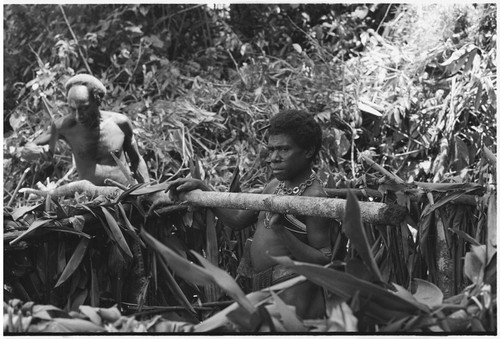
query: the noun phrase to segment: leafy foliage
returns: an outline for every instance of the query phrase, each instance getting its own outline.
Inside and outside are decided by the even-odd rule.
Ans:
[[[496,8],[495,4],[462,5],[286,5],[235,5],[216,7],[189,4],[159,5],[6,5],[4,11],[6,67],[4,93],[4,194],[4,274],[9,304],[4,306],[4,332],[35,330],[122,331],[294,331],[496,331],[496,251],[489,238],[496,230],[496,118]],[[21,146],[32,139],[56,117],[67,113],[63,84],[73,73],[94,73],[109,89],[103,109],[122,112],[133,120],[139,144],[154,184],[189,175],[203,179],[218,190],[260,190],[270,175],[265,164],[265,126],[269,117],[283,108],[308,109],[324,127],[323,148],[315,167],[328,188],[360,190],[376,189],[380,194],[377,199],[407,207],[409,217],[401,227],[360,224],[355,199],[347,199],[352,218],[342,220],[351,244],[342,262],[345,272],[277,258],[332,293],[327,320],[300,320],[279,300],[279,291],[298,281],[291,281],[270,291],[249,294],[245,278],[237,275],[237,265],[243,254],[243,242],[252,232],[231,232],[204,210],[188,210],[183,206],[162,206],[160,201],[144,209],[136,195],[126,192],[120,195],[93,197],[82,195],[56,200],[17,195],[20,186],[45,188],[60,184],[71,166],[71,151],[61,143],[54,162],[27,163],[18,157]],[[171,261],[203,263],[191,265],[202,277],[183,276]],[[154,307],[164,316],[141,320],[120,313],[145,312]],[[116,303],[115,318],[106,320],[102,311]],[[228,303],[221,290],[229,291],[236,303],[215,314]],[[214,274],[218,267],[230,275]],[[122,281],[135,282],[125,290]],[[239,283],[243,292],[233,289]]]

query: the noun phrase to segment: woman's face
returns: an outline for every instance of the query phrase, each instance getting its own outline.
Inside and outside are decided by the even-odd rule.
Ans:
[[[268,148],[268,161],[275,177],[280,181],[287,180],[292,180],[296,177],[303,174],[305,171],[310,172],[312,152],[297,145],[293,139],[289,136],[284,134],[269,135],[267,150]]]

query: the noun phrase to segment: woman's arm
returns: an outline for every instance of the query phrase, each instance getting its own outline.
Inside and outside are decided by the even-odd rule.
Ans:
[[[217,208],[212,208],[215,215],[227,226],[236,230],[240,230],[249,226],[256,222],[259,211],[254,211],[233,209]],[[204,191],[213,191],[204,182],[198,179],[188,178],[181,178],[171,182],[167,190],[173,199],[177,199],[179,193],[191,191],[197,189]]]

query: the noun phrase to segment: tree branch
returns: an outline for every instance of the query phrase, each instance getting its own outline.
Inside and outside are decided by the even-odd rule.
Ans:
[[[74,196],[75,193],[84,193],[88,194],[92,196],[120,194],[123,191],[119,188],[111,186],[97,186],[87,180],[80,180],[56,188],[51,190],[45,191],[28,188],[23,188],[18,191],[21,193],[25,193],[34,194],[40,196],[45,196],[49,195],[54,198]]]
[[[64,19],[71,34],[76,44],[81,58],[85,65],[88,72],[88,73],[92,75],[92,72],[84,56],[80,46],[77,38],[71,27],[68,19],[62,6],[63,5],[59,5],[59,7],[63,15]]]

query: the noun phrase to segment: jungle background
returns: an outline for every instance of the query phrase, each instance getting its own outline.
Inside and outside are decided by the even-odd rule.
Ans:
[[[101,5],[4,5],[4,190],[4,332],[147,331],[151,332],[216,331],[253,332],[257,331],[462,332],[496,332],[496,4],[236,4],[220,5],[186,4]],[[201,178],[218,191],[259,192],[271,176],[266,165],[266,121],[283,108],[307,109],[323,127],[323,147],[315,167],[332,196],[346,199],[346,213],[342,219],[345,255],[328,269],[295,264],[302,275],[326,288],[332,295],[327,319],[302,320],[281,303],[277,291],[249,294],[249,279],[238,269],[251,229],[235,233],[217,221],[207,209],[151,203],[146,210],[131,190],[116,196],[93,196],[83,193],[61,196],[28,193],[23,187],[47,192],[75,180],[70,149],[61,141],[53,160],[29,163],[20,158],[20,148],[67,111],[63,83],[76,73],[90,73],[100,79],[108,90],[102,109],[125,113],[133,122],[140,150],[148,166],[153,186],[185,175]],[[407,216],[399,227],[362,223],[358,205],[365,200],[406,207]],[[360,240],[354,234],[362,229],[366,236]]]

